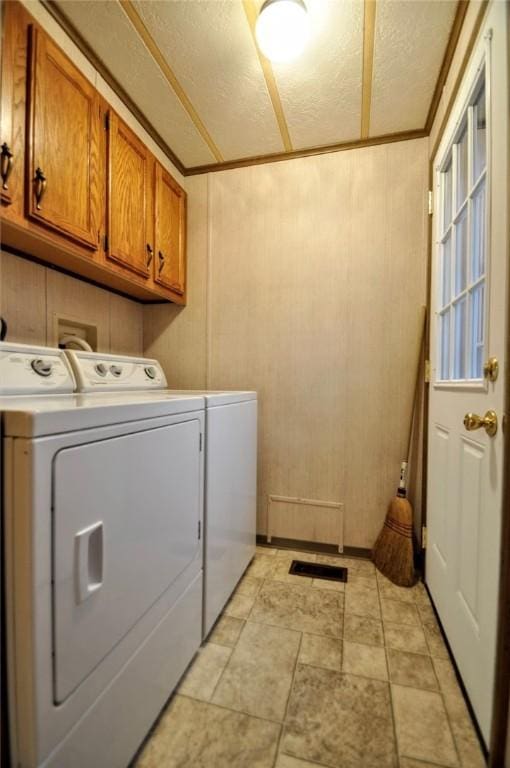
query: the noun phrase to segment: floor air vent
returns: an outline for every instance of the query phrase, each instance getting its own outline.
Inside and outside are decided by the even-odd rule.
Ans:
[[[289,574],[336,581],[347,582],[348,568],[297,560],[293,560],[289,570]]]

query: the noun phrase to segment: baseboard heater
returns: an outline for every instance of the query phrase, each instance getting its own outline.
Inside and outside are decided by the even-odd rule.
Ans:
[[[278,528],[275,511],[275,505],[282,504],[293,506],[313,508],[326,514],[328,518],[323,525],[323,530],[328,530],[328,535],[321,540],[316,541],[316,543],[334,543],[339,553],[343,553],[344,527],[344,504],[340,502],[307,499],[298,497],[289,497],[270,494],[268,498],[267,513],[267,532],[266,537],[267,543],[271,543],[273,537],[281,537],[281,532]],[[304,522],[296,521],[293,525],[293,539],[297,531],[302,531],[302,538],[310,542],[317,537],[310,535],[310,527]],[[329,541],[324,540],[329,537]]]

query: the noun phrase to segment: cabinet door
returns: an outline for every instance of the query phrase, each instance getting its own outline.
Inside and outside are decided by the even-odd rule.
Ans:
[[[2,20],[4,33],[2,49],[1,74],[1,110],[0,161],[0,190],[1,202],[6,205],[10,205],[13,199],[11,178],[15,160],[14,155],[13,139],[12,116],[14,96],[15,37],[16,33],[12,3],[4,3]]]
[[[27,50],[27,14],[20,4],[13,2],[4,2],[2,6],[2,26],[3,32],[1,70],[1,99],[0,103],[1,115],[0,146],[0,196],[3,212],[10,218],[22,220],[24,216],[24,169],[26,106]]]
[[[29,121],[27,179],[27,202],[29,218],[45,225],[77,242],[97,250],[99,235],[100,201],[99,178],[99,145],[98,136],[100,128],[99,98],[95,89],[45,33],[30,26],[29,86]]]
[[[108,138],[108,239],[107,258],[144,277],[149,278],[153,257],[153,238],[150,233],[153,218],[152,209],[153,179],[153,160],[147,148],[113,111],[110,111]]]
[[[156,246],[155,281],[165,287],[180,295],[185,294],[185,275],[186,265],[185,261],[186,233],[186,194],[169,173],[157,163],[156,168]]]

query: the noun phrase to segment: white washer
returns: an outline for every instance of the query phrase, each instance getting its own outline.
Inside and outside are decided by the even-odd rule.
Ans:
[[[203,637],[207,636],[255,552],[256,532],[257,438],[257,392],[220,392],[168,390],[165,374],[157,360],[73,351],[67,351],[76,377],[79,391],[104,393],[109,391],[137,389],[143,386],[154,391],[149,395],[157,397],[164,391],[171,395],[196,395],[204,397],[206,406],[204,581],[204,608]]]
[[[101,397],[72,394],[75,382],[67,359],[62,351],[0,344],[0,410],[3,416],[5,569],[11,765],[23,768],[126,768],[201,642],[203,562],[202,549],[204,398],[166,395],[146,399],[143,392]]]

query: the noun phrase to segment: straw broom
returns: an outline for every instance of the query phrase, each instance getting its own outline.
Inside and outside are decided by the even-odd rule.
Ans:
[[[396,496],[391,500],[383,527],[375,544],[372,555],[373,561],[379,571],[394,583],[400,586],[412,586],[415,582],[413,540],[413,509],[407,498],[407,476],[408,460],[401,462],[400,479]],[[407,457],[409,460],[419,389],[419,377],[421,366],[421,357],[425,333],[426,321],[426,311],[423,307],[423,324],[418,359],[414,397],[409,432],[407,451]]]

